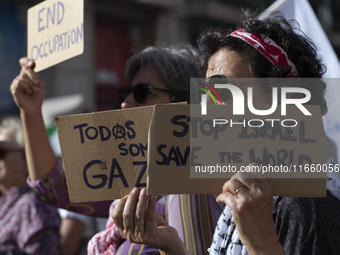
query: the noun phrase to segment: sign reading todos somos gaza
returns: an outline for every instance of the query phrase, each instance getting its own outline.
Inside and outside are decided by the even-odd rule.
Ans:
[[[154,106],[148,106],[121,110],[116,110],[65,116],[60,116],[55,118],[68,187],[71,203],[80,203],[90,201],[109,200],[123,197],[125,195],[129,194],[133,187],[141,188],[146,187],[147,152],[148,146],[148,132],[153,112]]]
[[[56,64],[83,53],[84,45],[84,29],[83,25],[84,17],[84,0],[74,0],[70,1],[62,0],[47,0],[33,7],[28,10],[28,56],[35,61],[36,65],[35,71],[40,71]]]

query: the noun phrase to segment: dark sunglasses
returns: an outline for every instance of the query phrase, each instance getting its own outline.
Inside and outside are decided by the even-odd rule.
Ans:
[[[123,87],[119,88],[117,92],[120,103],[124,101],[128,95],[132,92],[133,94],[134,100],[139,103],[144,103],[146,100],[150,89],[161,91],[171,94],[173,93],[172,91],[159,88],[156,87],[152,85],[145,83],[140,83],[133,86]]]
[[[23,152],[23,149],[18,148],[14,149],[11,149],[7,148],[9,149],[1,148],[0,146],[0,159],[4,159],[6,154],[10,152]]]

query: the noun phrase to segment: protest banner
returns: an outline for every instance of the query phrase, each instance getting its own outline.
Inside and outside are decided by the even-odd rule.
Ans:
[[[153,106],[127,109],[56,117],[55,120],[60,144],[63,163],[65,170],[71,203],[105,200],[110,200],[122,197],[130,192],[133,187],[142,188],[146,186],[146,176],[148,140],[148,132],[153,110]]]
[[[70,1],[62,0],[48,0],[38,4],[28,10],[27,32],[28,36],[27,54],[36,64],[35,71],[38,72],[49,67],[83,53],[84,47],[84,0],[74,0]]]
[[[275,125],[272,129],[268,127],[268,123],[282,123],[288,127],[289,121],[269,121],[262,127],[255,127],[256,123],[249,113],[245,114],[246,122],[254,127],[243,127],[243,122],[237,119],[232,128],[228,122],[212,129],[213,120],[209,118],[218,116],[220,123],[224,116],[232,116],[230,106],[216,107],[214,116],[210,115],[205,120],[194,113],[193,109],[200,113],[201,108],[182,104],[168,104],[102,112],[55,117],[55,118],[71,202],[84,202],[116,199],[128,194],[133,187],[143,188],[147,186],[149,194],[163,195],[168,194],[219,194],[225,181],[243,167],[254,161],[261,167],[262,172],[270,170],[269,166],[285,166],[274,173],[269,179],[273,186],[274,195],[287,196],[307,196],[320,197],[325,196],[326,175],[324,171],[318,171],[319,167],[327,169],[326,160],[326,139],[324,134],[320,110],[319,106],[307,106],[312,115],[303,117],[296,114],[288,114],[287,118],[299,120],[298,126],[281,129]],[[274,114],[266,117],[274,120],[279,118]],[[217,165],[226,170],[218,172]],[[290,174],[281,170],[290,169]],[[260,177],[269,177],[261,173]]]
[[[214,108],[214,114],[204,118],[201,114],[201,106],[193,106],[159,105],[155,107],[149,135],[148,162],[148,194],[164,195],[169,194],[221,194],[223,183],[238,171],[253,162],[258,163],[257,176],[267,178],[272,183],[274,195],[285,196],[304,196],[321,197],[326,195],[326,174],[327,170],[326,157],[326,141],[319,106],[307,106],[313,116],[303,116],[295,111],[289,110],[284,122],[277,113],[264,118],[268,121],[261,121],[260,117],[247,113],[242,120],[238,118],[232,120],[232,109],[230,104]],[[298,126],[295,122],[290,124],[288,120],[298,120]],[[214,122],[219,124],[214,127]],[[283,127],[290,125],[295,127]]]
[[[303,36],[308,36],[314,43],[317,47],[318,54],[321,58],[323,63],[326,67],[323,77],[327,85],[325,97],[327,101],[328,113],[323,116],[323,120],[326,134],[329,139],[329,156],[333,156],[334,160],[339,161],[340,157],[340,115],[337,113],[340,106],[340,101],[338,100],[339,88],[340,62],[334,49],[316,14],[311,5],[310,1],[306,0],[301,0],[297,1],[293,0],[276,0],[260,15],[263,17],[269,13],[278,11],[282,13],[287,20],[297,21],[300,29],[296,29],[296,32],[301,34]]]

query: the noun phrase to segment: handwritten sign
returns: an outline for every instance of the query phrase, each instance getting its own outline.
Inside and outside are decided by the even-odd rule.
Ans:
[[[56,117],[55,119],[69,191],[71,202],[75,203],[80,202],[117,199],[127,194],[135,187],[142,188],[146,186],[147,153],[148,147],[148,132],[154,106],[129,109],[109,111],[103,112]]]
[[[28,10],[28,56],[36,62],[36,66],[35,71],[40,71],[56,64],[83,53],[84,47],[84,0],[74,0],[70,1],[62,0],[48,0],[36,5]]]
[[[230,117],[228,124],[222,119],[232,116],[230,108],[220,106],[215,115],[204,118],[199,114],[200,107],[178,104],[169,104],[118,110],[56,117],[56,123],[71,202],[84,202],[116,199],[128,194],[133,187],[143,188],[147,186],[149,194],[163,195],[168,194],[219,194],[225,181],[240,169],[255,161],[261,167],[261,176],[269,178],[275,195],[286,196],[311,196],[318,197],[325,196],[326,174],[314,166],[326,167],[326,140],[323,129],[320,109],[316,106],[307,106],[312,116],[301,116],[289,113],[284,119],[298,119],[298,126],[285,128],[281,125],[290,125],[288,121],[269,121],[262,126],[260,121],[248,122],[255,117],[247,113],[244,117],[248,126],[244,126],[244,121],[236,119],[232,127]],[[212,118],[218,118],[220,123],[214,128]],[[275,120],[280,118],[274,114],[265,118]],[[291,173],[284,172],[289,168]]]
[[[273,114],[262,120],[259,116],[255,117],[248,113],[240,119],[239,118],[232,120],[232,110],[230,105],[216,107],[214,114],[207,117],[201,116],[201,106],[178,106],[174,105],[164,106],[160,105],[155,107],[153,120],[150,128],[148,158],[148,194],[219,194],[225,181],[241,169],[246,167],[252,162],[257,162],[260,175],[266,178],[270,178],[275,195],[286,196],[325,196],[325,180],[327,168],[326,161],[326,140],[323,128],[320,109],[318,106],[307,106],[313,116],[305,116],[289,110],[284,122],[282,116]],[[298,121],[289,124],[288,119]]]

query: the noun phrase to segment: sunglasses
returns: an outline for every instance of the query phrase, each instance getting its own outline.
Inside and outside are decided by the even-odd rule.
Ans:
[[[150,89],[156,90],[164,92],[171,94],[173,93],[172,91],[159,88],[156,87],[152,85],[145,83],[140,83],[133,86],[123,87],[119,88],[117,92],[120,103],[122,103],[131,92],[133,93],[134,100],[139,103],[144,103],[146,100]]]
[[[4,159],[6,154],[10,152],[24,152],[22,151],[24,150],[19,148],[13,149],[6,148],[8,149],[2,148],[0,146],[0,159]]]

